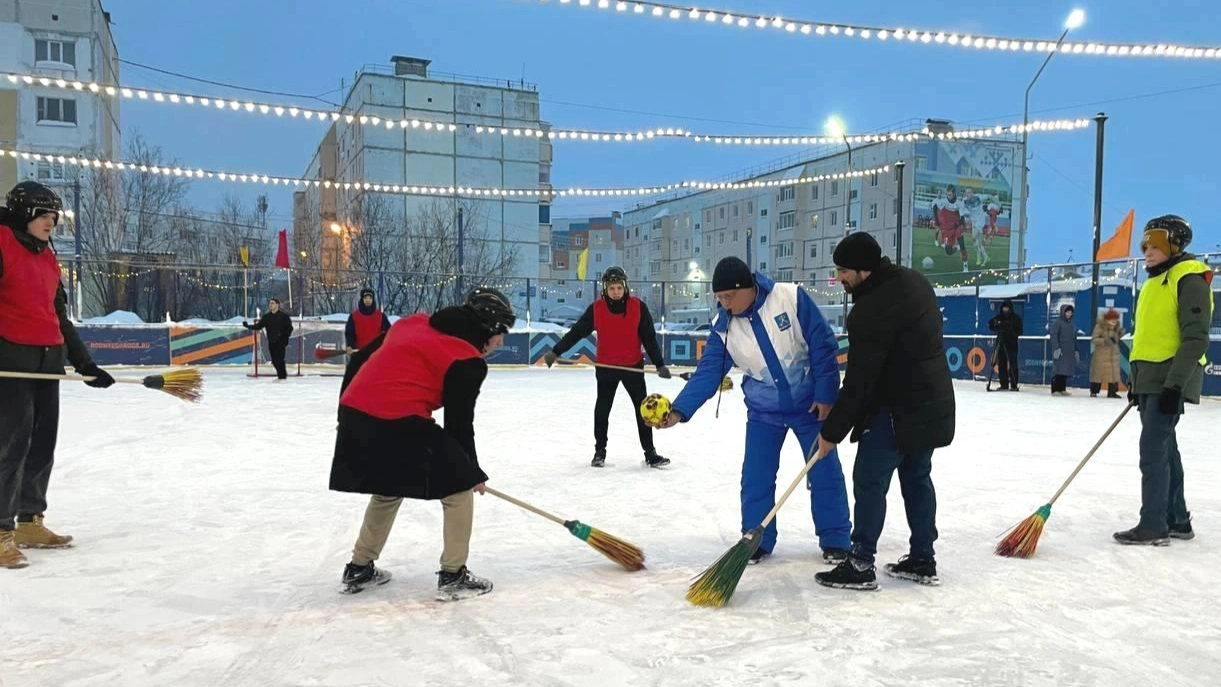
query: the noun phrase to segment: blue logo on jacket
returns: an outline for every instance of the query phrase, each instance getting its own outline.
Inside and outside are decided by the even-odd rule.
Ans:
[[[785,331],[792,327],[789,315],[786,313],[781,313],[773,318],[780,331]]]

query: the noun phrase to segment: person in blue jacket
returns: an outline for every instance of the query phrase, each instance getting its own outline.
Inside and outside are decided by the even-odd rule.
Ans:
[[[824,420],[838,397],[840,382],[835,335],[811,297],[795,283],[776,283],[732,255],[718,262],[711,285],[720,306],[698,366],[661,425],[667,428],[686,421],[719,390],[724,375],[735,366],[744,371],[743,391],[747,408],[746,446],[741,478],[741,510],[743,534],[758,526],[774,506],[780,452],[790,429],[797,435],[806,461],[813,452]],[[837,453],[833,452],[814,465],[808,476],[814,525],[825,563],[837,563],[846,559],[850,545],[851,524],[844,476]],[[777,537],[776,519],[772,519],[751,562],[756,563],[773,552]]]

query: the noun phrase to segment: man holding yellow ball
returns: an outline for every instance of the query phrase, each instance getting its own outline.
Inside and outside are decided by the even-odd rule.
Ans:
[[[745,372],[742,388],[747,408],[746,446],[741,481],[742,533],[757,527],[774,505],[780,452],[790,429],[796,434],[806,456],[811,455],[825,419],[838,397],[840,383],[837,339],[813,300],[800,286],[790,283],[777,283],[760,273],[755,273],[738,257],[726,257],[717,264],[711,285],[720,306],[697,368],[661,424],[664,429],[686,421],[719,390],[724,375],[736,365]],[[833,451],[815,464],[808,475],[813,519],[825,563],[837,563],[847,558],[851,529],[845,481],[838,455]],[[771,521],[751,562],[756,563],[772,553],[777,537],[776,520]]]

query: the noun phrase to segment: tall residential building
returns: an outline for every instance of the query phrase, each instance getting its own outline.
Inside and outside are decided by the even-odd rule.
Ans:
[[[539,283],[540,317],[549,320],[565,321],[576,319],[600,292],[599,280],[603,272],[612,265],[622,266],[624,235],[620,212],[613,212],[610,217],[576,218],[553,218],[545,236],[547,242],[549,263],[541,269]],[[636,275],[628,271],[629,287],[636,288]],[[582,253],[585,257],[584,279],[581,279],[580,266]]]
[[[852,231],[871,232],[892,260],[902,237],[902,263],[923,271],[936,285],[1005,282],[1005,270],[1018,264],[1017,241],[1010,241],[1010,229],[1016,231],[1023,205],[1019,189],[1020,144],[1008,139],[939,139],[923,137],[913,142],[892,141],[853,146],[850,164],[846,148],[804,160],[789,159],[771,169],[739,180],[778,182],[769,187],[701,192],[642,205],[624,212],[626,268],[651,282],[637,292],[659,316],[672,323],[705,323],[716,310],[710,282],[717,261],[734,254],[776,280],[803,284],[833,323],[841,326],[849,308],[835,276],[832,254],[839,240]],[[930,119],[925,126],[934,133],[953,131],[951,123]],[[846,178],[845,172],[885,168],[890,170]],[[904,161],[903,191],[899,191],[897,161]],[[898,232],[898,211],[902,211],[902,233]],[[797,180],[817,177],[821,180],[796,184]]]
[[[352,123],[343,117],[329,126],[304,176],[343,182],[363,181],[381,185],[521,189],[549,188],[552,147],[546,137],[521,134],[521,130],[548,130],[540,118],[539,95],[534,84],[432,72],[428,60],[395,55],[388,66],[368,65],[358,72],[341,109],[357,118]],[[540,232],[549,218],[547,201],[528,194],[473,198],[469,195],[392,193],[342,188],[319,187],[297,192],[294,199],[294,230],[298,253],[316,252],[317,266],[334,273],[336,282],[344,281],[339,270],[369,271],[368,245],[392,246],[402,236],[431,239],[433,246],[456,245],[460,214],[462,219],[464,274],[520,277],[507,290],[523,309],[529,293],[523,279],[537,280],[541,263]],[[447,249],[442,257],[417,266],[437,274],[410,278],[425,281],[457,271],[456,251]],[[398,126],[402,120],[419,120],[420,126]],[[487,134],[488,128],[510,131],[509,135]],[[418,256],[422,251],[414,248],[407,253]]]
[[[98,0],[0,0],[0,73],[43,76],[58,79],[113,84],[119,83],[118,53],[110,28],[110,15]],[[27,85],[16,86],[7,79],[0,79],[0,146],[36,152],[96,156],[113,160],[121,151],[119,100],[86,92]],[[21,180],[39,180],[60,192],[69,210],[76,200],[71,190],[77,169],[59,163],[2,157],[0,163],[0,194]],[[64,221],[55,238],[59,240],[72,237],[73,223]]]

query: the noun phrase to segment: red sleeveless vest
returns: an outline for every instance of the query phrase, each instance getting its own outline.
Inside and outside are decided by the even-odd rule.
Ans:
[[[372,314],[366,315],[357,310],[352,313],[355,330],[355,348],[362,349],[375,340],[381,333],[381,327],[383,320],[383,313],[376,308]]]
[[[9,227],[0,224],[0,255],[3,261],[3,273],[0,277],[0,338],[12,343],[33,346],[55,346],[65,344],[54,303],[61,276],[56,256],[49,247],[39,253],[33,253],[20,243]]]
[[[641,307],[639,299],[633,296],[628,296],[626,314],[612,314],[604,298],[599,298],[594,305],[594,327],[597,334],[596,345],[596,360],[600,363],[622,366],[633,366],[643,362],[642,345],[639,334]]]

